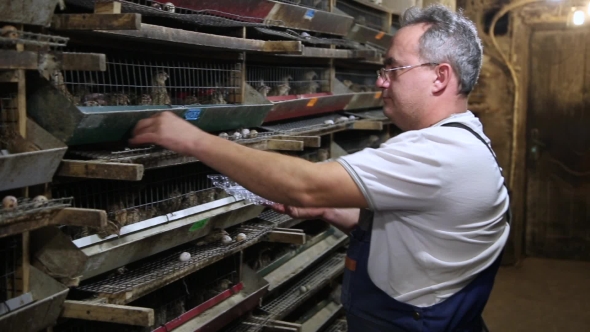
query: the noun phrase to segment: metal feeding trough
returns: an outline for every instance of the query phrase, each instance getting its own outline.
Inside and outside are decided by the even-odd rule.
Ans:
[[[36,145],[41,150],[28,152],[4,154],[0,155],[0,191],[30,186],[50,182],[66,151],[67,147],[61,142],[41,128],[41,127],[29,119],[27,122],[27,142]]]
[[[54,324],[61,312],[63,304],[69,289],[32,266],[30,268],[30,281],[31,289],[30,293],[25,294],[21,297],[32,299],[32,302],[27,305],[19,307],[15,310],[0,316],[0,331],[7,331],[32,332],[39,331]],[[28,302],[24,299],[23,302]]]

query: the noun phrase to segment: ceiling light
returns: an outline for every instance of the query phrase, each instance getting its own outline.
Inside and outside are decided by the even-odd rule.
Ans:
[[[573,14],[573,24],[577,26],[584,24],[585,20],[585,16],[586,14],[581,10],[576,10]]]

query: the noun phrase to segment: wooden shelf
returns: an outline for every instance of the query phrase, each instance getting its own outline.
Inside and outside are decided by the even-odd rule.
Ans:
[[[302,54],[303,50],[303,46],[301,42],[297,41],[271,41],[255,40],[204,33],[166,27],[142,23],[138,30],[96,30],[85,34],[110,37],[126,40],[164,44],[171,44],[194,48],[219,50],[222,51],[263,53],[274,54]]]

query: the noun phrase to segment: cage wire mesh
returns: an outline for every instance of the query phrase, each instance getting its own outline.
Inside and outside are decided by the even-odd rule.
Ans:
[[[9,237],[0,238],[0,257],[3,259],[0,263],[0,303],[20,295],[17,282],[20,282],[21,278],[17,274],[18,267],[22,264],[21,256],[22,250],[22,237],[19,235],[7,236]]]
[[[290,29],[281,30],[258,27],[254,30],[262,34],[275,36],[280,37],[284,39],[295,40],[303,42],[307,44],[318,45],[333,45],[338,47],[354,49],[364,49],[364,47],[359,43],[351,40],[334,38],[323,38],[312,36],[308,34],[300,33]]]
[[[103,72],[91,71],[65,71],[58,73],[52,83],[60,91],[74,104],[80,106],[176,105],[217,104],[227,104],[236,102],[241,89],[240,75],[241,71],[241,64],[233,62],[199,61],[178,61],[163,59],[139,59],[131,57],[108,56],[107,70]]]
[[[335,321],[324,330],[322,331],[327,332],[346,332],[348,331],[348,327],[346,319],[339,319]]]
[[[373,9],[367,8],[361,4],[356,4],[349,1],[344,1],[340,0],[336,2],[336,7],[348,15],[353,17],[355,19],[355,23],[361,25],[369,27],[378,30],[383,30],[385,21],[384,13]]]
[[[345,124],[350,121],[354,121],[358,118],[353,115],[346,117],[336,114],[332,114],[288,122],[279,123],[261,126],[261,128],[272,132],[284,134],[289,134],[302,133],[310,131],[336,127],[340,125]]]
[[[380,89],[375,86],[375,84],[377,77],[376,73],[372,71],[349,70],[341,69],[337,69],[335,75],[338,80],[339,80],[353,92],[362,92],[379,91]]]
[[[138,13],[148,17],[155,17],[168,18],[191,24],[203,26],[222,27],[244,27],[267,26],[271,25],[276,26],[283,26],[284,22],[277,20],[266,20],[261,18],[238,15],[215,10],[196,10],[176,6],[170,2],[162,2],[150,0],[120,0],[123,13],[126,12]],[[109,0],[66,0],[67,3],[75,5],[92,10],[94,7],[95,2],[103,2]]]
[[[5,93],[0,96],[0,155],[5,154],[2,150],[8,151],[12,141],[18,134],[18,107],[16,95],[11,93]]]
[[[322,92],[330,92],[330,83],[328,73],[325,68],[313,67],[298,67],[292,66],[288,67],[284,66],[282,67],[254,65],[249,65],[247,68],[247,82],[258,91],[265,96],[281,96],[303,94],[310,94]]]
[[[189,164],[171,168],[156,169],[145,174],[143,179],[139,183],[135,182],[95,180],[57,184],[53,186],[52,193],[54,197],[75,197],[74,206],[81,208],[103,209],[107,211],[109,221],[113,223],[115,227],[120,227],[198,205],[207,203],[226,196],[223,191],[215,189],[207,177],[210,174],[216,174],[213,170],[202,164]],[[90,235],[89,229],[73,226],[64,226],[64,231],[71,236],[73,240]]]
[[[132,305],[147,307],[153,307],[155,312],[155,322],[154,326],[160,326],[178,317],[187,311],[192,309],[200,305],[236,285],[240,282],[238,273],[239,267],[239,258],[235,255],[202,269],[170,284],[151,293],[132,303]]]

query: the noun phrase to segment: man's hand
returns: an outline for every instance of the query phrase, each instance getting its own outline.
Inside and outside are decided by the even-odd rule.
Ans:
[[[158,145],[184,155],[194,155],[196,151],[196,144],[202,136],[209,135],[193,125],[170,112],[161,112],[149,118],[139,121],[135,127],[133,132],[133,136],[129,141],[130,145],[153,144]]]
[[[324,215],[328,208],[308,208],[296,207],[275,203],[270,207],[274,210],[280,213],[286,214],[290,216],[295,219],[323,219]]]

